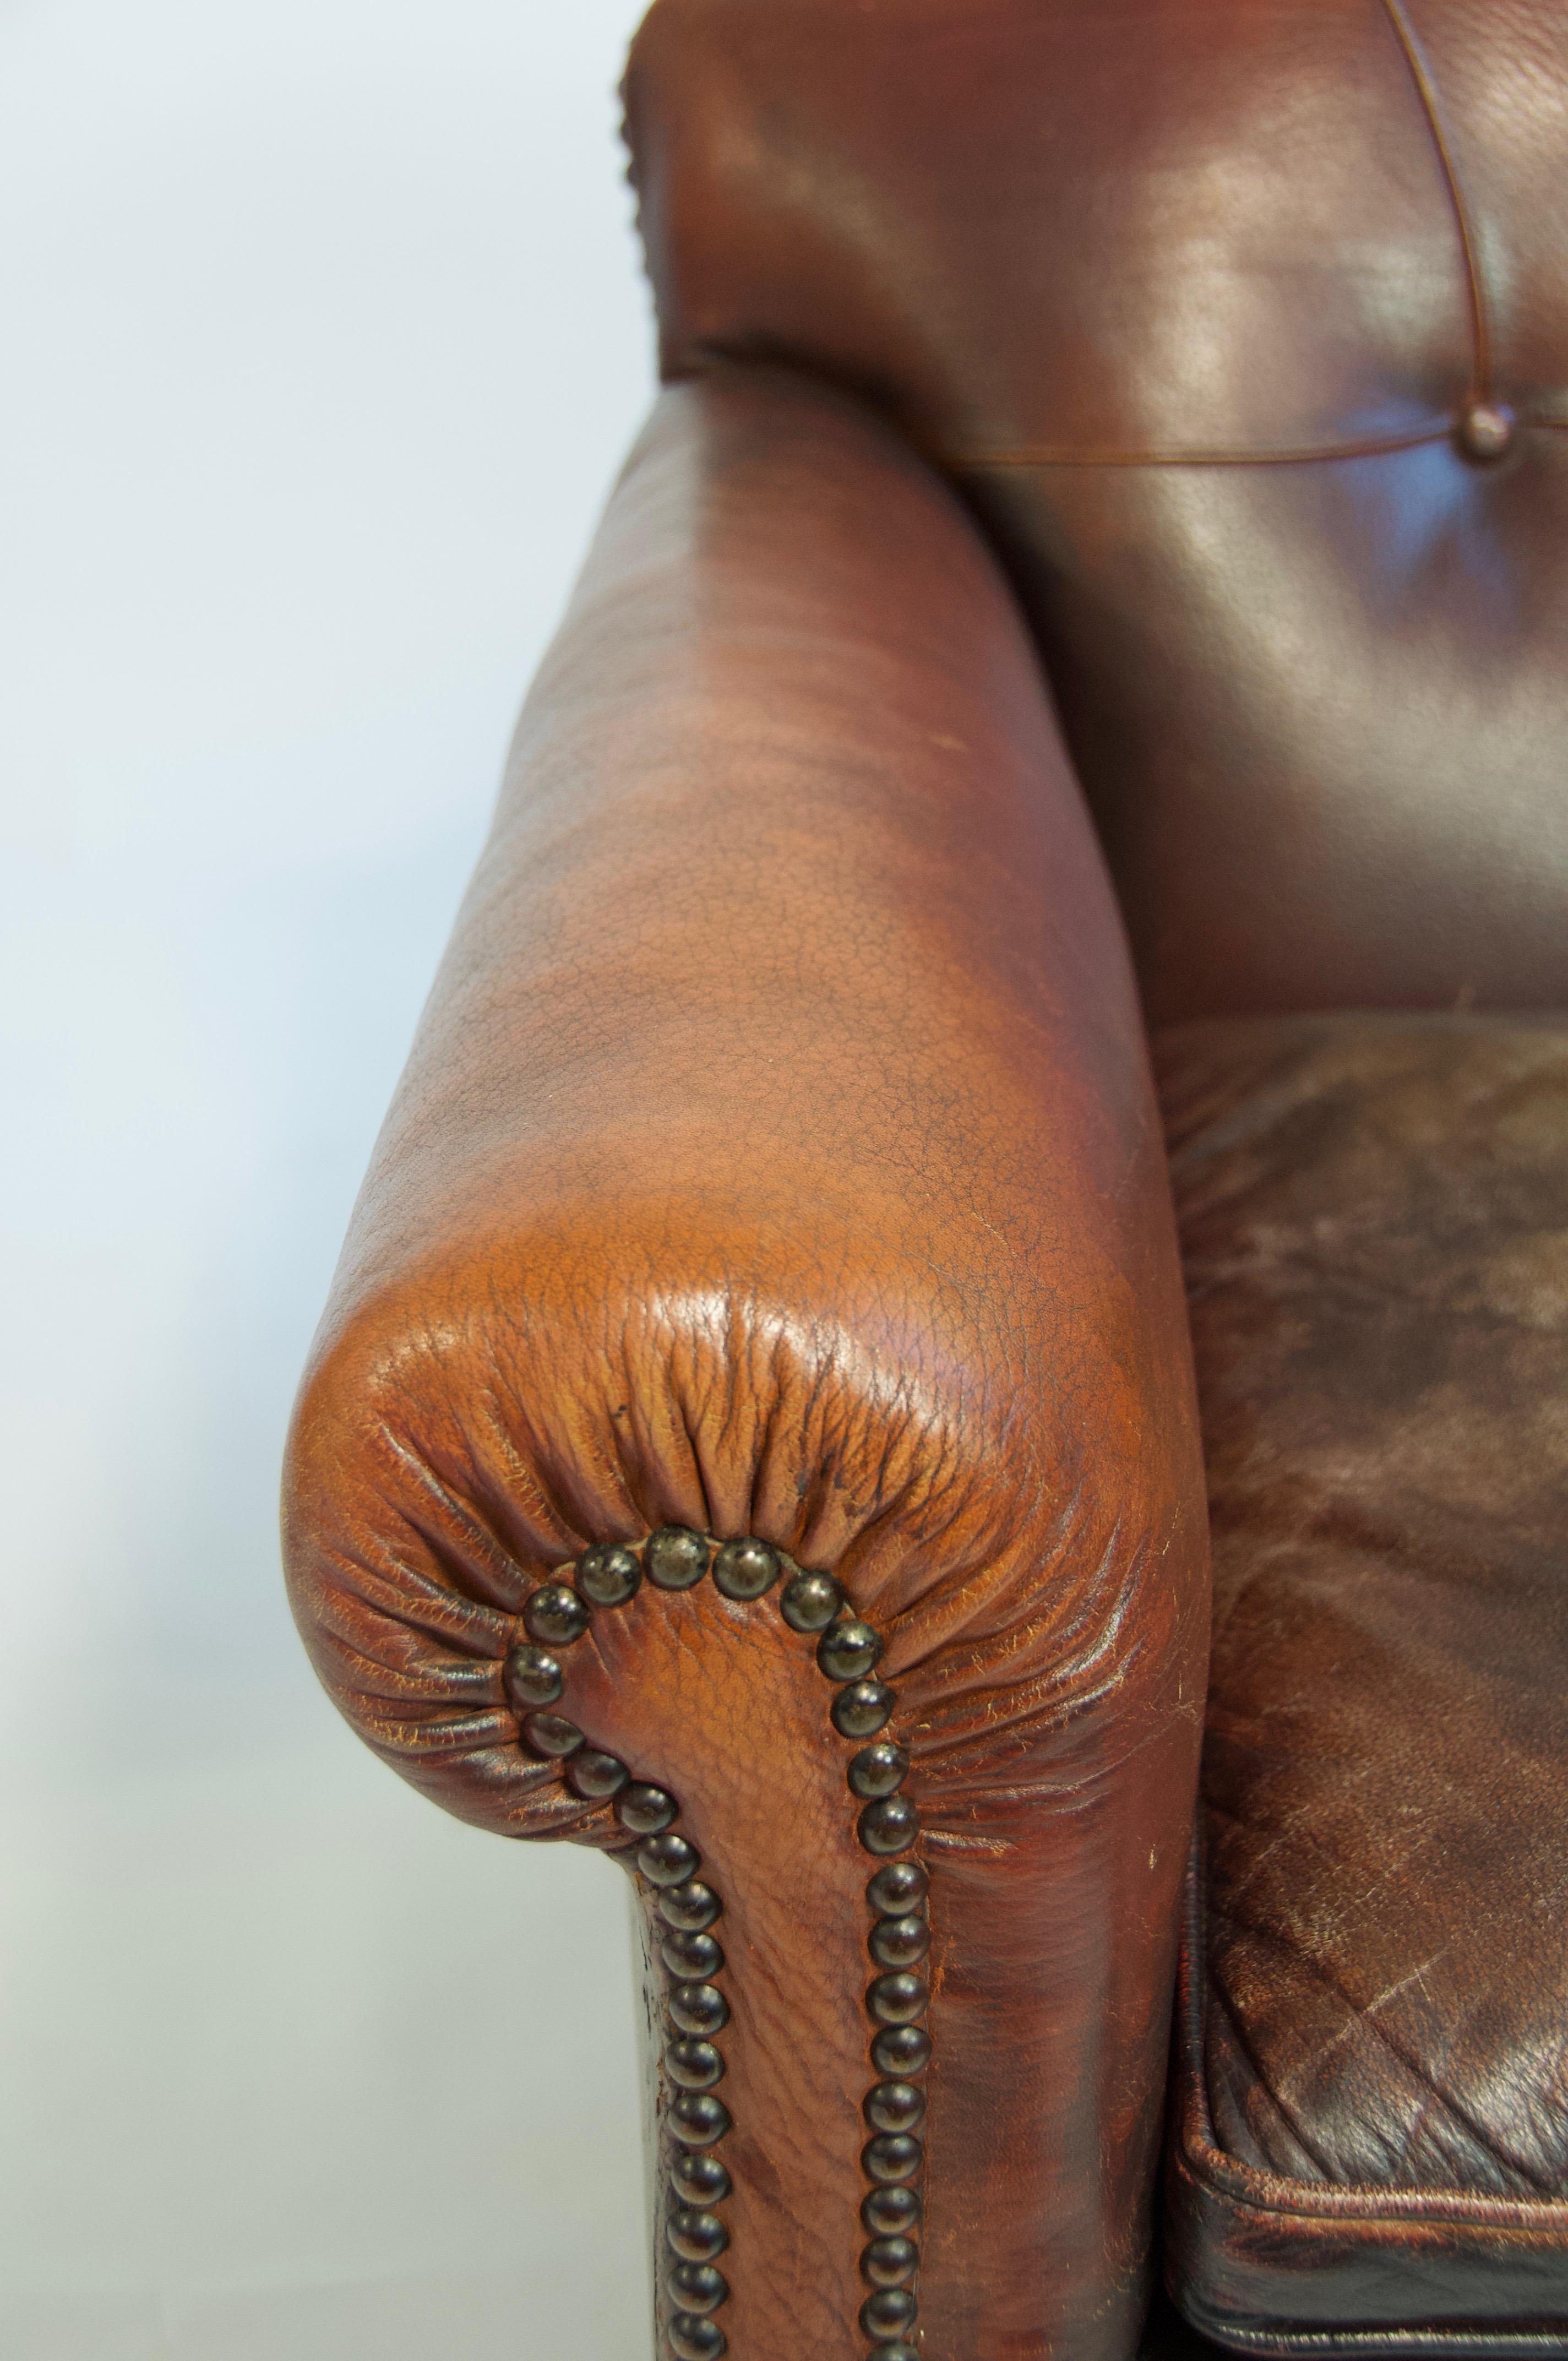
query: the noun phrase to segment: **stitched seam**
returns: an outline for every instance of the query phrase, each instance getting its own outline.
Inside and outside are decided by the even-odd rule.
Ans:
[[[1464,196],[1437,96],[1435,83],[1401,0],[1382,0],[1383,8],[1398,41],[1419,96],[1449,194],[1465,267],[1473,342],[1473,390],[1475,400],[1487,401],[1491,390],[1491,357],[1488,324],[1474,237]]]

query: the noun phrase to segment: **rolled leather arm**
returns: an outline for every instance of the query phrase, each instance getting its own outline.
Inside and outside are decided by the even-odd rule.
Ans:
[[[949,490],[860,406],[786,373],[736,368],[664,393],[620,480],[564,627],[524,708],[497,819],[367,1177],[298,1410],[288,1479],[287,1552],[297,1615],[323,1681],[367,1741],[433,1798],[504,1835],[575,1837],[641,1862],[663,2041],[663,2223],[683,2204],[662,2319],[676,2353],[900,2353],[916,2299],[927,2354],[1124,2354],[1135,2333],[1206,1650],[1206,1520],[1166,1170],[1119,924],[1030,646],[993,561]],[[820,1631],[836,1601],[872,1636]]]

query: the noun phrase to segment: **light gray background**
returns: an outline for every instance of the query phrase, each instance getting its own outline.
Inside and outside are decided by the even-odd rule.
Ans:
[[[487,814],[511,717],[650,386],[649,335],[615,137],[613,87],[635,0],[0,0],[0,792],[3,796],[4,1642],[0,1675],[0,2350],[9,2361],[641,2360],[648,2349],[628,1935],[615,1872],[567,1850],[522,1852],[446,1822],[360,1751],[315,1690],[289,1626],[277,1568],[274,1486],[288,1403],[361,1169]]]

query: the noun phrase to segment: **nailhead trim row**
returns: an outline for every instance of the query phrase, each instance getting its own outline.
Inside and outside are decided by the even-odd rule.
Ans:
[[[769,1543],[749,1536],[719,1543],[685,1527],[663,1526],[639,1546],[598,1543],[526,1599],[521,1637],[505,1658],[504,1681],[528,1752],[559,1761],[566,1784],[584,1800],[612,1800],[620,1826],[639,1841],[634,1865],[655,1894],[669,2029],[661,2066],[672,2096],[664,2117],[673,2145],[666,2238],[674,2257],[664,2282],[674,2307],[666,2333],[674,2361],[721,2361],[729,2344],[716,2318],[731,2291],[717,2262],[729,2246],[729,2230],[715,2210],[731,2192],[730,2174],[714,2151],[732,2126],[728,2107],[714,2093],[726,2070],[718,2037],[729,2021],[729,2005],[718,1983],[726,1958],[712,1927],[722,1915],[722,1899],[702,1877],[699,1850],[674,1828],[681,1807],[664,1788],[637,1781],[621,1760],[593,1747],[576,1725],[553,1710],[565,1688],[560,1656],[589,1631],[593,1610],[624,1606],[644,1581],[672,1592],[692,1588],[710,1573],[718,1590],[735,1602],[757,1601],[782,1581],[778,1610],[792,1631],[817,1636],[816,1662],[834,1688],[828,1714],[838,1734],[858,1746],[846,1767],[861,1846],[880,1862],[867,1883],[872,1976],[864,1993],[874,2083],[865,2096],[861,2275],[870,2290],[858,2313],[872,2361],[918,2361],[910,2337],[916,2324],[924,2093],[916,2081],[930,2061],[927,1981],[918,1971],[930,1947],[927,1872],[909,1856],[920,1833],[916,1806],[903,1792],[910,1756],[884,1732],[897,1698],[874,1675],[884,1647],[880,1634],[853,1613],[835,1576],[800,1569]]]

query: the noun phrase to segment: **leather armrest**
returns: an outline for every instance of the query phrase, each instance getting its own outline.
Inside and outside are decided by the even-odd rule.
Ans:
[[[927,2263],[925,2317],[953,2338],[1070,2334],[1079,2356],[1124,2348],[1136,2301],[1206,1653],[1206,1525],[1185,1319],[1158,1124],[1118,919],[1024,627],[979,533],[940,479],[856,403],[780,372],[735,369],[665,392],[620,483],[567,618],[524,708],[498,816],[365,1185],[297,1414],[289,1476],[287,1549],[298,1618],[324,1682],[366,1739],[430,1795],[484,1827],[626,1846],[616,1815],[521,1748],[501,1668],[529,1592],[598,1542],[635,1542],[663,1523],[763,1538],[804,1566],[830,1568],[883,1635],[936,1891],[930,2214],[948,2225],[943,2271]],[[641,1658],[600,1662],[594,1741],[668,1773],[712,1825],[751,1780],[773,1798],[751,1827],[751,1878],[782,1890],[819,1806],[789,1699],[718,1680],[701,1710],[652,1628]],[[866,1971],[854,1945],[838,1971],[852,2023]],[[940,2199],[942,2121],[952,2158],[980,2148]]]

